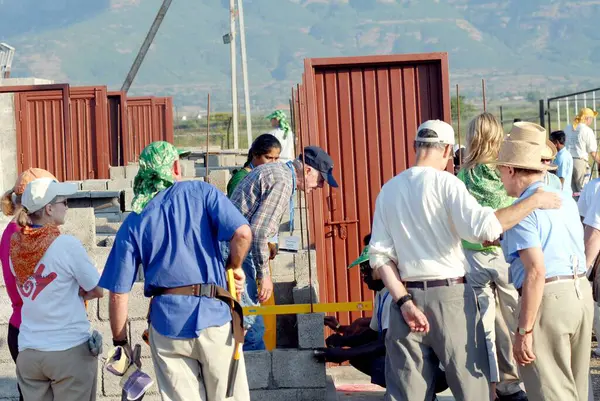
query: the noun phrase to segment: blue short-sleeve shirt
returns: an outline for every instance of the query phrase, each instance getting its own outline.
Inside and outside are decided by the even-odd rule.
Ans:
[[[557,166],[556,175],[560,178],[564,178],[563,191],[570,196],[572,196],[572,190],[571,186],[573,170],[573,158],[569,151],[565,148],[562,148],[557,154],[554,162]]]
[[[502,247],[507,261],[510,265],[509,275],[511,281],[516,288],[521,288],[525,277],[525,270],[518,251],[533,248],[542,248],[544,256],[544,262],[546,270],[546,278],[562,275],[573,275],[574,264],[578,274],[586,272],[583,233],[583,227],[580,221],[577,205],[571,196],[566,195],[564,191],[559,191],[546,186],[541,182],[536,182],[529,186],[515,202],[519,202],[533,194],[540,186],[547,192],[561,193],[562,203],[561,209],[551,210],[545,210],[537,209],[518,224],[504,234],[502,242]]]
[[[142,266],[144,274],[144,296],[151,297],[153,288],[169,288],[197,284],[215,284],[227,289],[224,265],[219,246],[219,241],[229,241],[237,229],[248,222],[226,196],[213,186],[200,181],[178,182],[157,195],[139,214],[131,213],[120,227],[98,286],[116,293],[126,293],[131,290],[137,276],[138,266]],[[225,325],[231,318],[230,307],[221,301],[204,297],[173,295],[163,295],[153,299],[150,317],[153,328],[163,335],[172,338],[195,338],[203,328]]]

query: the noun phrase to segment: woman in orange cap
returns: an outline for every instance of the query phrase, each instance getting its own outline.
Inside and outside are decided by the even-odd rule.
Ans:
[[[23,302],[18,292],[15,278],[10,269],[9,254],[10,256],[10,240],[13,234],[20,230],[20,226],[17,223],[15,218],[7,225],[0,240],[0,259],[6,290],[12,305],[12,314],[9,321],[7,341],[9,350],[12,358],[15,363],[18,355],[18,341],[19,329],[21,322],[21,310]],[[38,178],[49,178],[56,179],[51,173],[45,170],[37,168],[31,168],[19,175],[14,186],[3,195],[1,203],[3,213],[7,216],[15,216],[21,208],[21,197],[28,183]],[[24,400],[19,387],[20,401]]]

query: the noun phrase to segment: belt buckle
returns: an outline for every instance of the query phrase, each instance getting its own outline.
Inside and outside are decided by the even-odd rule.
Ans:
[[[196,284],[192,286],[192,295],[197,297],[201,296],[201,285]]]

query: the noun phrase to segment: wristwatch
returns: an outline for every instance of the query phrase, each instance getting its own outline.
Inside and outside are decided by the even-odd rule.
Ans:
[[[520,327],[518,328],[517,329],[517,333],[522,336],[529,334],[533,332],[533,329],[532,329],[528,331],[525,329]]]
[[[398,300],[396,304],[400,308],[407,302],[412,300],[413,299],[411,294],[406,294],[406,295],[402,297]]]

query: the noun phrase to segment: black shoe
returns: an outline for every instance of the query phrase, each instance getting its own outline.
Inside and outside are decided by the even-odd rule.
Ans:
[[[497,400],[500,401],[528,401],[527,394],[523,391],[521,390],[516,393],[515,393],[508,395],[502,395],[498,394],[498,396]]]

